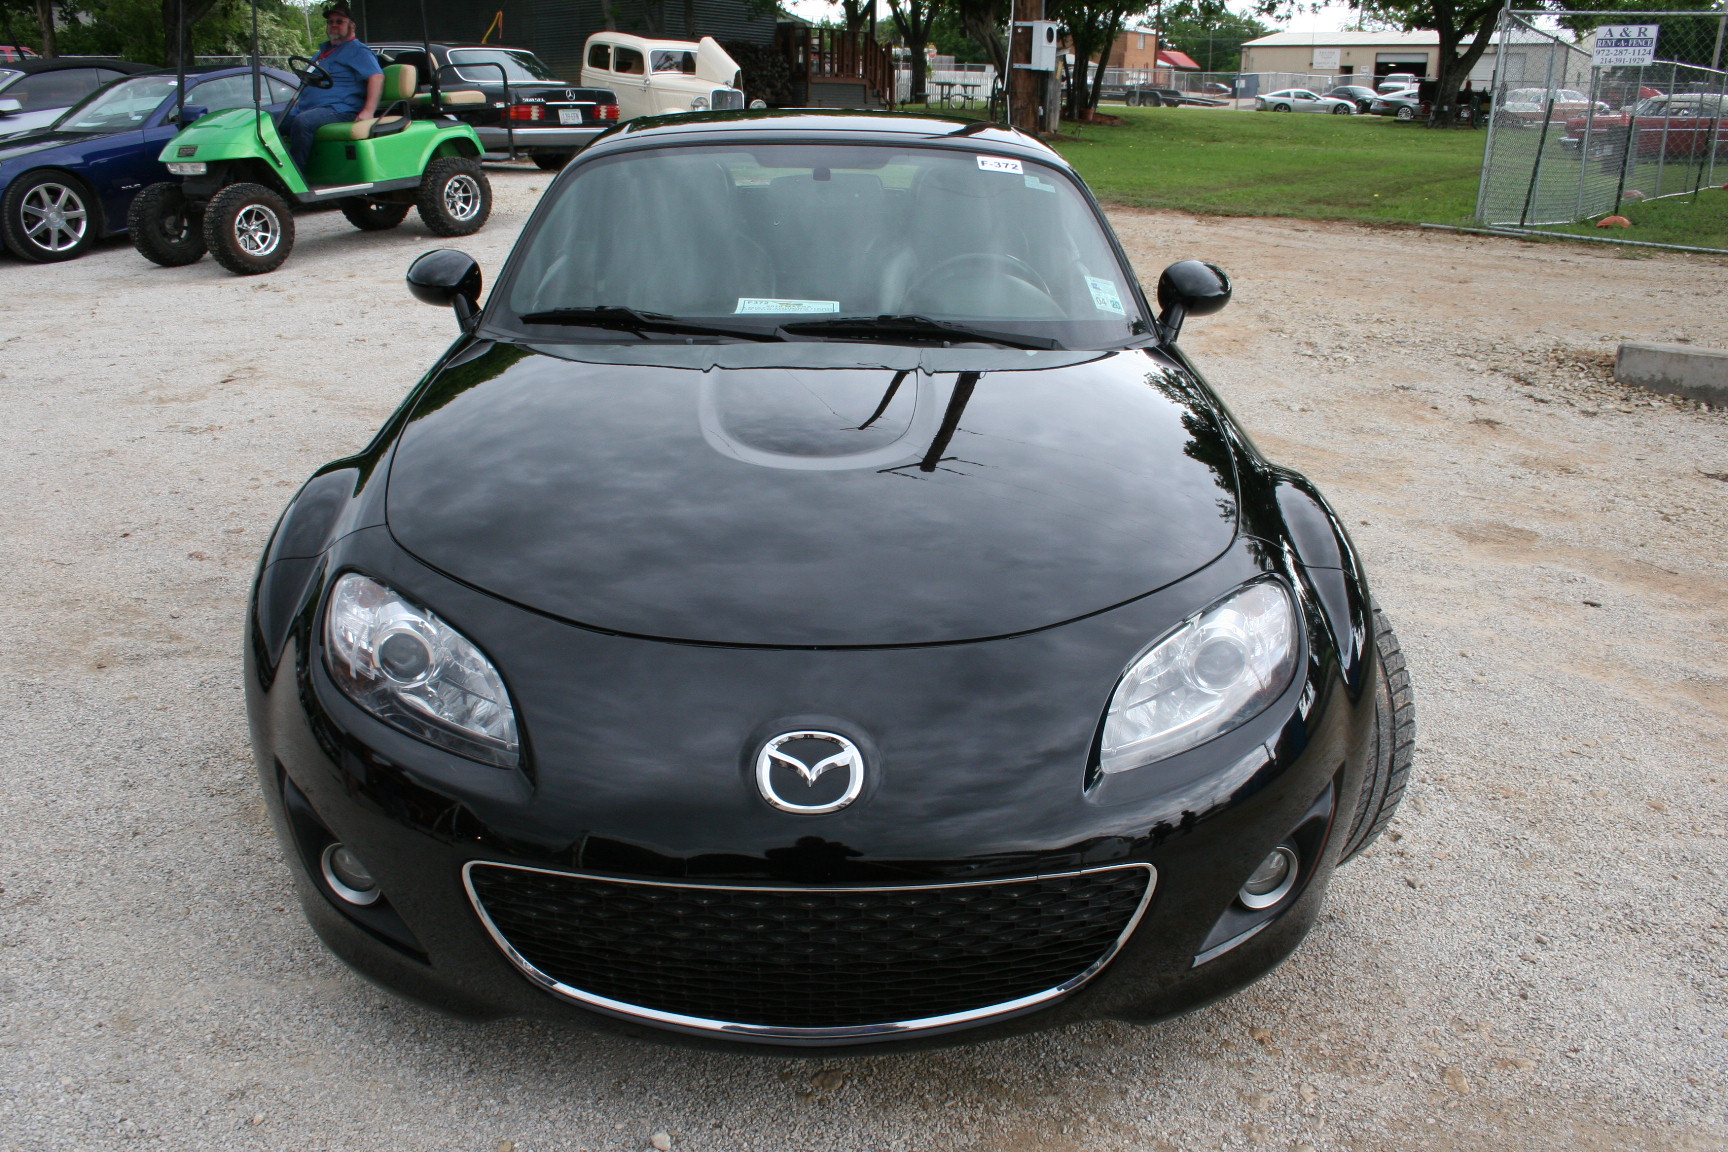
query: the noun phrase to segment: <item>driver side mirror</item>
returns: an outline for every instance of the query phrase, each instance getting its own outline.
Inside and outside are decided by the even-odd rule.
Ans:
[[[480,268],[476,261],[465,253],[451,249],[438,249],[423,254],[412,263],[406,276],[410,292],[416,299],[429,304],[452,307],[462,328],[468,331],[477,312],[483,280]]]
[[[208,113],[208,107],[188,104],[183,106],[178,117],[177,122],[180,127],[185,127],[193,123]]]
[[[23,106],[21,101],[17,99],[0,99],[0,115],[10,115],[21,111]]]
[[[1185,260],[1169,265],[1161,275],[1157,289],[1157,299],[1160,310],[1159,323],[1165,331],[1165,342],[1175,342],[1186,317],[1208,315],[1219,311],[1230,301],[1233,289],[1230,279],[1223,269],[1213,263],[1197,260]]]

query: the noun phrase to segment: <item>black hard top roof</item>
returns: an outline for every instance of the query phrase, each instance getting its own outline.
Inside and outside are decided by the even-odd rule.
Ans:
[[[807,141],[829,143],[899,144],[918,142],[1016,154],[1065,168],[1070,167],[1059,154],[1035,138],[1003,125],[933,114],[833,109],[770,109],[686,114],[632,119],[588,147],[588,153],[661,143],[736,142],[766,143]]]

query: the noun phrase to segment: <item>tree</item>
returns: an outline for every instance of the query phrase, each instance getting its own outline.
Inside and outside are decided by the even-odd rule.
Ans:
[[[1129,20],[1146,12],[1145,0],[1056,0],[1054,17],[1061,23],[1063,35],[1073,49],[1077,66],[1069,87],[1069,117],[1075,120],[1087,119],[1100,100],[1103,74],[1109,50]],[[1094,55],[1098,57],[1096,66],[1089,66]]]
[[[1272,32],[1271,28],[1252,17],[1231,12],[1222,0],[1180,0],[1163,8],[1157,25],[1165,45],[1178,49],[1193,58],[1205,72],[1234,72],[1240,66],[1241,44]]]
[[[908,51],[911,74],[909,101],[926,100],[927,82],[926,50],[931,40],[932,29],[947,0],[889,0],[891,14],[900,41]]]
[[[953,0],[952,10],[961,29],[994,67],[998,76],[1006,77],[1008,73],[1007,44],[1003,36],[1003,30],[1010,13],[1011,0]]]

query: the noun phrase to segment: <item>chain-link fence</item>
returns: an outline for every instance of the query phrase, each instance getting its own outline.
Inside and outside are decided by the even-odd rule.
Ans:
[[[1534,12],[1508,10],[1504,13],[1496,42],[1506,48],[1498,54],[1491,91],[1489,129],[1477,206],[1477,219],[1491,225],[1565,224],[1613,212],[1625,202],[1688,195],[1716,182],[1718,169],[1728,173],[1728,75],[1722,69],[1727,13]]]

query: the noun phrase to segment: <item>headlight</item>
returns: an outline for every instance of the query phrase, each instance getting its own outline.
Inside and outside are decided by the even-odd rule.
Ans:
[[[708,109],[709,105],[708,97],[698,96],[691,100],[690,107],[692,111],[703,111]]]
[[[492,765],[510,767],[520,762],[515,714],[500,675],[482,653],[469,641],[431,612],[414,606],[380,583],[355,572],[340,577],[331,592],[326,618],[326,663],[336,683],[359,705],[381,719],[431,743]]]
[[[1104,725],[1099,768],[1104,773],[1123,772],[1178,753],[1241,725],[1271,703],[1291,681],[1298,651],[1295,609],[1288,592],[1276,581],[1261,579],[1179,625],[1128,668],[1114,692]]]
[[[207,173],[207,162],[171,162],[166,165],[171,174],[184,176],[189,175],[201,175]]]

